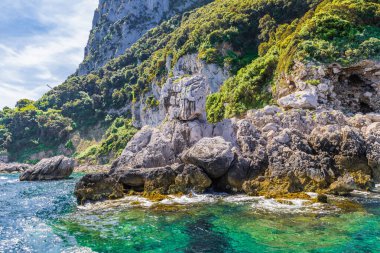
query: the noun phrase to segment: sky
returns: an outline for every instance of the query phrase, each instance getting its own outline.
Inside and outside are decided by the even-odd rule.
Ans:
[[[92,23],[93,14],[99,0],[0,0],[0,108],[6,106],[13,107],[20,98],[37,99],[50,89],[46,85],[55,86],[63,82],[69,75],[74,73],[84,56],[84,49],[87,42]]]

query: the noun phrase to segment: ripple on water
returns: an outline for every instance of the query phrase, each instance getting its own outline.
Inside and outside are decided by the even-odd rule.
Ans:
[[[171,196],[159,202],[153,202],[142,197],[132,196],[116,201],[109,201],[77,207],[73,193],[74,186],[77,179],[55,182],[17,182],[17,175],[0,177],[0,252],[83,252],[268,252],[380,252],[380,202],[377,194],[357,192],[355,199],[366,207],[354,212],[343,212],[335,207],[303,200],[278,200],[242,195],[209,194],[199,195],[195,194],[180,196]],[[11,180],[15,183],[4,183]]]

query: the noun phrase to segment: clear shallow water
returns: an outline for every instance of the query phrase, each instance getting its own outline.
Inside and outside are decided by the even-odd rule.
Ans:
[[[175,198],[156,204],[140,198],[131,197],[115,202],[109,202],[77,208],[72,192],[79,175],[70,180],[55,182],[18,182],[17,175],[0,175],[0,252],[380,252],[380,196],[358,194],[357,200],[363,203],[364,208],[350,213],[340,211],[336,206],[306,203],[302,201],[278,201],[240,196],[221,196],[209,195]]]

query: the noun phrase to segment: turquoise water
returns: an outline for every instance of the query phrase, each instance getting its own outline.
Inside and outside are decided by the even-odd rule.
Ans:
[[[355,208],[353,212],[345,212],[332,205],[314,204],[297,200],[291,201],[278,201],[240,196],[206,195],[188,197],[186,196],[165,200],[161,203],[152,203],[142,198],[130,197],[119,201],[96,204],[78,208],[72,194],[78,175],[72,179],[58,182],[19,182],[16,175],[0,175],[0,252],[380,252],[380,194],[361,195],[355,199],[363,204],[363,208]]]

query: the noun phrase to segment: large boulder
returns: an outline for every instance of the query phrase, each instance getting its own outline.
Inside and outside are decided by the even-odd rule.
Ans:
[[[20,181],[31,181],[52,180],[56,180],[65,179],[69,177],[73,173],[75,162],[73,159],[62,156],[56,156],[56,157],[44,159],[37,164],[31,168],[27,170],[20,175]]]
[[[287,96],[283,97],[278,100],[278,104],[282,107],[288,109],[316,109],[318,105],[318,96],[314,91],[310,89],[311,90],[299,91],[294,93]]]
[[[82,204],[88,201],[98,201],[105,200],[122,198],[124,194],[124,190],[123,185],[119,183],[112,177],[104,173],[99,174],[89,174],[84,176],[76,185],[74,194],[76,195],[78,203]]]
[[[221,137],[216,137],[212,138],[204,138],[202,139],[182,155],[182,160],[186,163],[195,165],[201,168],[213,179],[219,178],[226,174],[232,163],[234,159],[234,154],[232,151],[232,144],[226,141]]]
[[[31,166],[27,164],[11,163],[0,163],[0,173],[20,173],[25,171],[26,170],[31,168]]]
[[[109,175],[112,177],[125,188],[150,193],[154,192],[162,194],[177,193],[187,193],[193,191],[201,193],[211,186],[212,182],[211,180],[203,170],[193,165],[175,164],[170,166],[154,168],[120,168]]]

